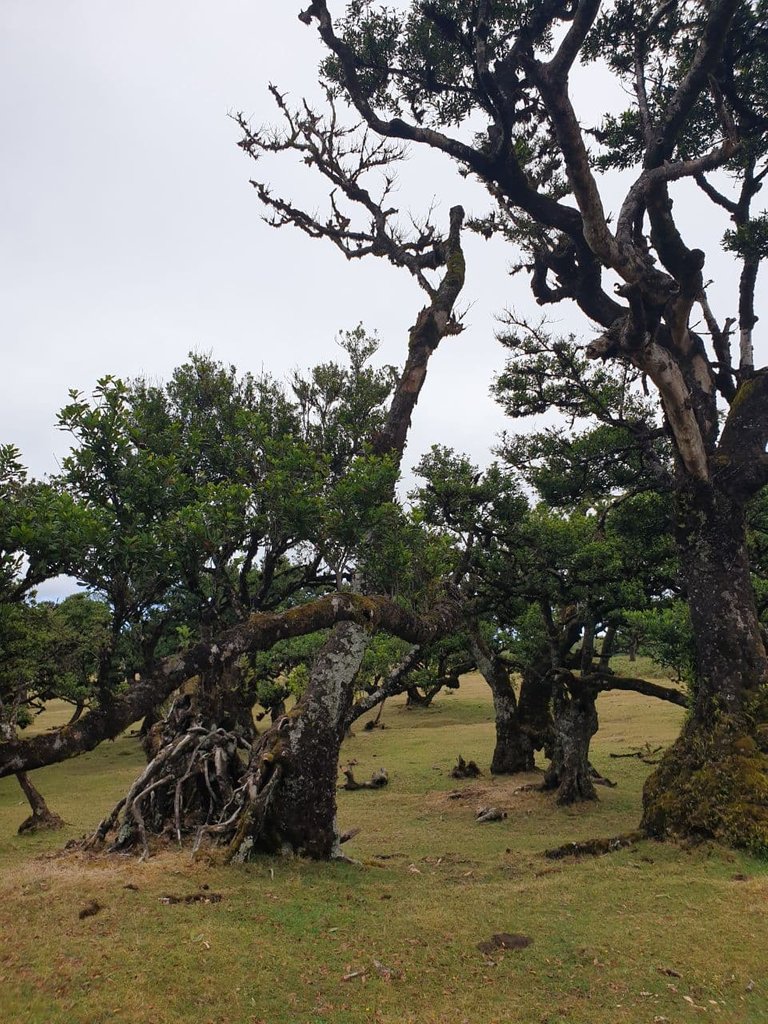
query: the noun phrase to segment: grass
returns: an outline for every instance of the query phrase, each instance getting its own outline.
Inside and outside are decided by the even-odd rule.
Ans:
[[[125,736],[78,760],[35,773],[38,785],[69,826],[54,836],[17,837],[14,831],[26,813],[15,779],[0,781],[0,1021],[4,1024],[182,1024],[463,1024],[647,1024],[709,1019],[731,1024],[767,1021],[768,865],[710,846],[691,849],[648,843],[606,857],[555,863],[542,859],[541,850],[566,841],[624,831],[636,826],[646,765],[635,759],[613,760],[608,754],[671,741],[679,726],[681,709],[622,692],[600,696],[601,728],[593,747],[595,765],[620,785],[600,791],[600,804],[565,811],[538,792],[515,792],[521,781],[483,778],[458,785],[471,795],[456,801],[446,797],[457,785],[447,774],[459,753],[488,765],[493,741],[489,694],[479,679],[471,678],[428,710],[407,711],[396,700],[383,711],[387,729],[357,733],[343,748],[361,779],[381,764],[391,772],[387,790],[340,793],[340,825],[363,829],[348,851],[363,862],[361,867],[266,859],[241,867],[221,868],[166,850],[142,865],[132,858],[59,854],[63,842],[93,826],[131,781],[142,761],[136,740]],[[501,931],[526,933],[533,941],[529,947],[485,956],[476,944]],[[482,803],[496,803],[510,813],[502,823],[475,826],[474,811]],[[162,896],[220,892],[219,903],[163,904]],[[81,921],[79,910],[95,898],[104,909]]]

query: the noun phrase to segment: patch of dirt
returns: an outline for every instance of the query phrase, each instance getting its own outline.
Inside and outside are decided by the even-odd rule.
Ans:
[[[539,790],[543,776],[538,772],[529,772],[510,776],[497,776],[488,781],[484,778],[479,781],[471,781],[449,792],[438,792],[428,793],[425,798],[426,805],[442,812],[451,811],[464,817],[470,806],[475,813],[479,807],[492,805],[504,809],[511,817],[517,810],[530,809],[532,801],[545,801],[548,797]]]

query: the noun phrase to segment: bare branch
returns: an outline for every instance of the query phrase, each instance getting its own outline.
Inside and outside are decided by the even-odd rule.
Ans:
[[[685,708],[689,707],[689,699],[683,691],[653,683],[643,679],[613,675],[609,673],[599,673],[590,674],[588,678],[590,682],[594,682],[601,691],[617,689],[636,692],[672,703]]]

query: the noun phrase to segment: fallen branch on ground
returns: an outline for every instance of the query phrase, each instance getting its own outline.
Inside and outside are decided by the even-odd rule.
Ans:
[[[379,789],[387,785],[389,780],[387,771],[382,768],[376,770],[372,775],[370,781],[359,782],[355,779],[351,768],[343,769],[343,771],[346,781],[344,785],[339,788],[350,791],[354,791],[364,789]]]

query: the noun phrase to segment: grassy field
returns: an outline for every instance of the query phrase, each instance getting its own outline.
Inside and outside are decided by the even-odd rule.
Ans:
[[[221,868],[166,850],[142,865],[132,858],[59,853],[64,841],[92,827],[125,789],[143,760],[136,739],[125,737],[75,761],[36,773],[36,781],[68,828],[52,836],[18,837],[14,831],[27,813],[15,780],[0,781],[0,1023],[5,1024],[363,1024],[513,1024],[663,1024],[711,1019],[727,1024],[768,1021],[768,865],[712,847],[689,849],[647,842],[605,857],[551,863],[541,850],[567,841],[626,831],[637,824],[642,783],[649,767],[634,759],[610,759],[645,743],[669,743],[679,727],[680,709],[631,694],[605,694],[599,700],[601,728],[593,747],[595,765],[619,786],[600,790],[600,803],[580,809],[560,810],[547,795],[518,789],[527,779],[454,782],[448,773],[458,754],[488,765],[493,741],[489,694],[481,681],[472,677],[430,709],[407,712],[397,700],[384,710],[385,730],[355,732],[342,751],[359,778],[384,765],[392,779],[387,790],[340,793],[340,826],[362,828],[347,850],[362,866],[265,859],[242,867]],[[523,933],[533,941],[527,948],[484,954],[477,945],[497,932]],[[475,826],[475,808],[491,803],[509,811],[504,822]],[[219,894],[219,902],[166,903],[163,898]],[[79,911],[95,899],[101,912],[80,920]],[[458,786],[467,792],[461,800],[446,798]]]

